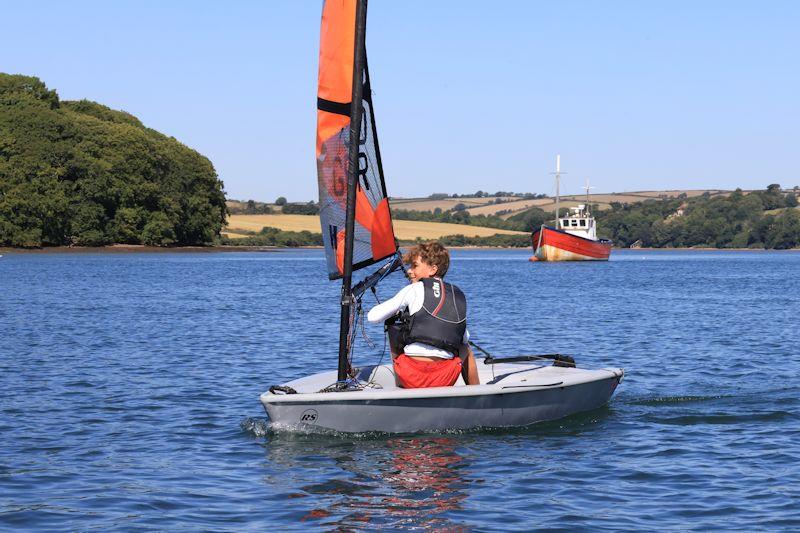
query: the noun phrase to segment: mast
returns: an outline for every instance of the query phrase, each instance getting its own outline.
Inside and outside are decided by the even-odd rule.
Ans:
[[[367,0],[357,0],[352,92],[350,114],[349,151],[349,160],[347,178],[347,195],[345,229],[345,242],[341,304],[338,373],[337,379],[340,383],[346,380],[349,370],[349,336],[352,301],[352,270],[356,191],[359,160],[359,148],[362,112],[362,103],[365,49],[365,35]]]
[[[559,213],[560,191],[559,192],[560,184],[560,154],[557,154],[556,166],[555,179],[556,191],[555,214],[555,228],[559,230]]]
[[[585,212],[587,217],[590,216],[589,201],[589,190],[594,187],[590,187],[589,183],[589,179],[587,177],[586,182],[586,186],[585,184],[584,188],[586,192],[586,203]]]

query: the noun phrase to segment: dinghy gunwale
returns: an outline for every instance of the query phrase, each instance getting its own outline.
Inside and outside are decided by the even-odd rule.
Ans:
[[[438,387],[411,389],[394,388],[388,389],[378,389],[368,388],[351,391],[337,392],[299,392],[295,394],[276,394],[268,391],[261,394],[260,399],[263,405],[272,404],[290,405],[362,402],[388,400],[436,399],[462,397],[503,395],[542,390],[571,387],[588,383],[606,380],[614,380],[621,381],[624,376],[624,369],[620,368],[585,369],[536,366],[530,371],[551,369],[548,373],[553,380],[566,375],[569,377],[557,382],[552,381],[527,384],[517,381],[505,384],[459,385],[447,387]],[[331,372],[324,372],[306,378],[325,375]],[[300,380],[286,383],[290,386]],[[505,368],[513,366],[518,367],[523,365],[509,365]]]

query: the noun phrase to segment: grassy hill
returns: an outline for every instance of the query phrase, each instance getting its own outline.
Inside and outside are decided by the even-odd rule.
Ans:
[[[589,202],[594,204],[600,237],[610,237],[619,246],[628,246],[634,243],[652,247],[791,248],[800,245],[800,212],[797,199],[800,188],[784,189],[773,183],[764,191],[693,190],[647,191],[590,195]],[[395,233],[402,242],[420,239],[439,239],[451,245],[506,246],[528,246],[530,232],[552,218],[554,198],[528,198],[481,195],[475,197],[399,199],[392,200]],[[236,239],[236,244],[247,244],[248,239],[239,238],[268,233],[251,242],[309,242],[312,233],[319,239],[317,205],[311,202],[271,206],[270,210],[281,210],[282,214],[232,214],[226,229],[226,236]],[[584,194],[561,198],[561,209],[587,201]],[[307,232],[305,236],[271,234],[279,230],[286,232]],[[249,206],[250,211],[267,208],[266,204]]]
[[[392,210],[418,211],[419,212],[440,210],[443,212],[455,210],[459,205],[472,216],[479,215],[491,216],[496,215],[505,220],[534,206],[549,212],[554,209],[555,201],[554,197],[536,198],[521,198],[517,196],[480,197],[472,196],[465,196],[454,198],[432,198],[428,197],[416,198],[389,198]],[[590,204],[597,205],[600,210],[609,208],[611,203],[633,203],[655,199],[668,199],[684,195],[688,198],[696,197],[708,193],[711,197],[728,195],[732,191],[712,189],[690,190],[638,191],[616,193],[598,193],[589,195]],[[228,199],[226,203],[229,211],[232,215],[243,214],[262,214],[281,213],[282,207],[274,203],[247,201]],[[586,195],[565,195],[560,198],[562,208],[586,202]]]
[[[265,227],[273,227],[286,231],[309,231],[313,233],[320,233],[320,226],[319,217],[315,215],[294,215],[270,214],[268,215],[229,215],[227,227],[221,232],[231,238],[239,238],[247,236],[253,232],[258,232]],[[418,221],[394,220],[394,227],[396,236],[399,240],[412,241],[418,238],[425,239],[437,239],[447,235],[454,235],[459,234],[468,237],[486,237],[497,234],[510,235],[526,235],[525,231],[521,232],[474,226],[455,224]]]
[[[555,198],[543,198],[512,196],[482,196],[464,197],[391,198],[396,235],[400,240],[437,239],[449,235],[463,235],[470,238],[485,238],[494,235],[522,235],[541,224],[555,208]],[[238,239],[247,237],[259,232],[265,227],[277,228],[283,231],[320,233],[315,204],[311,203],[289,203],[282,205],[250,201],[228,200],[227,205],[231,214],[227,226],[223,232],[228,238]],[[699,197],[708,192],[708,197],[729,195],[731,191],[707,190],[673,190],[669,191],[636,191],[632,192],[590,195],[589,201],[601,211],[610,209],[612,204],[633,204],[650,200]],[[568,195],[561,198],[560,207],[564,209],[586,201],[585,195]]]
[[[553,211],[555,206],[555,197],[527,199],[522,199],[514,197],[463,197],[432,200],[427,198],[407,199],[391,199],[392,208],[414,211],[432,211],[437,208],[445,211],[454,209],[456,205],[463,204],[471,215],[499,216],[505,220],[532,207],[537,207],[546,211]],[[630,192],[589,194],[589,204],[596,204],[600,210],[608,209],[613,202],[624,203],[634,203],[648,200],[673,198],[683,195],[690,198],[704,195],[707,191],[711,197],[730,194],[731,191],[713,189],[709,190],[697,190],[639,191]],[[586,195],[565,195],[560,198],[561,208],[586,203]]]

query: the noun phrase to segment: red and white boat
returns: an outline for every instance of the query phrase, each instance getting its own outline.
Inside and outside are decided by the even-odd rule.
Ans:
[[[558,228],[542,225],[540,229],[533,233],[532,240],[534,255],[532,259],[542,261],[581,261],[590,260],[599,261],[608,260],[612,246],[612,241],[605,239],[598,239],[596,235],[596,225],[595,220],[589,213],[587,205],[580,205],[570,209],[567,217],[558,219]]]
[[[562,218],[559,211],[560,159],[558,154],[556,162],[555,180],[556,184],[556,205],[555,214],[556,228],[543,225],[531,235],[534,254],[530,261],[601,261],[608,260],[612,246],[612,240],[597,238],[596,221],[591,215],[589,209],[589,186],[587,181],[586,188],[586,203],[568,209],[567,216]]]

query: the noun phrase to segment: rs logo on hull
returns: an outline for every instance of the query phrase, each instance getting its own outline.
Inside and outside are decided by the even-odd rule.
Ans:
[[[317,421],[318,417],[317,411],[312,409],[308,409],[302,413],[300,418],[300,422],[311,424],[313,424]]]

